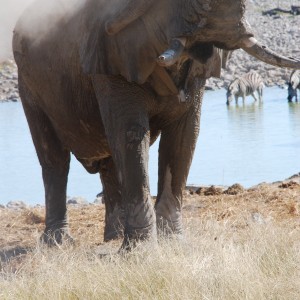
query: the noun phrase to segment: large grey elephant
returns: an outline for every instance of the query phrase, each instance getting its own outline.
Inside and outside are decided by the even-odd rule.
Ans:
[[[244,16],[245,0],[94,0],[76,1],[81,5],[70,13],[66,0],[38,1],[27,9],[16,25],[13,40],[13,50],[19,73],[19,86],[22,102],[41,167],[45,190],[46,212],[46,227],[42,238],[46,243],[61,242],[64,237],[70,238],[67,227],[66,190],[71,152],[91,174],[99,172],[103,184],[106,209],[105,241],[120,235],[124,236],[123,249],[137,241],[156,237],[157,228],[165,233],[182,234],[182,193],[185,186],[200,126],[200,112],[205,80],[212,76],[219,76],[228,50],[243,49],[250,54],[267,63],[283,67],[300,68],[300,61],[280,56],[263,46],[254,38],[251,29]],[[150,196],[148,177],[148,151],[150,146],[160,133],[158,194],[154,207]]]

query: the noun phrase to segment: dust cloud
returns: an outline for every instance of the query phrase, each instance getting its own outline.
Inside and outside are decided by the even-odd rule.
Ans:
[[[35,0],[0,0],[0,5],[1,9],[0,10],[0,62],[4,60],[12,57],[12,53],[11,44],[13,29],[16,23],[18,18],[27,6]]]
[[[56,25],[59,20],[69,17],[78,11],[86,2],[86,0],[61,0],[57,1],[49,0],[0,0],[0,62],[13,57],[12,50],[12,41],[13,31],[20,16],[24,13],[22,17],[22,21],[18,26],[18,30],[22,30],[25,34],[35,38],[37,40],[43,37]],[[34,2],[36,2],[33,9],[26,9]]]

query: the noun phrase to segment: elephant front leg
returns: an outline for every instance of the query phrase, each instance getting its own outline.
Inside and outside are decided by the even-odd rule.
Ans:
[[[122,248],[127,249],[134,245],[136,241],[154,238],[156,237],[156,228],[155,215],[149,189],[148,170],[148,158],[150,134],[147,109],[145,105],[145,99],[149,96],[145,91],[135,84],[129,83],[121,78],[100,76],[93,78],[93,83],[98,101],[105,130],[111,151],[117,174],[121,187],[122,200],[125,210],[125,217],[124,240]]]
[[[51,246],[57,243],[60,244],[64,241],[73,242],[73,238],[69,234],[68,226],[66,200],[67,183],[69,170],[70,158],[70,154],[61,144],[48,120],[44,120],[43,123],[39,129],[44,129],[38,133],[35,129],[31,130],[32,134],[34,140],[41,139],[36,143],[36,148],[41,166],[45,192],[45,205],[46,211],[45,224],[46,226],[44,232],[41,237],[41,241]],[[37,129],[37,123],[33,126]]]
[[[30,129],[32,137],[42,170],[45,193],[45,204],[46,214],[45,223],[46,227],[41,237],[42,241],[49,245],[54,245],[57,243],[62,243],[63,239],[72,240],[68,232],[66,201],[67,178],[69,170],[70,152],[64,148],[55,131],[49,119],[39,107],[34,104],[34,98],[26,87],[21,78],[19,78],[19,87],[24,109]]]
[[[182,197],[186,184],[187,178],[193,155],[199,131],[200,121],[200,111],[203,92],[201,88],[195,92],[199,93],[193,99],[194,102],[188,111],[178,120],[162,130],[162,133],[159,148],[159,177],[157,201],[155,205],[156,213],[157,226],[160,232],[164,234],[182,234],[183,230],[182,223]]]
[[[117,177],[114,163],[111,157],[101,160],[100,169],[100,175],[103,187],[103,194],[105,206],[105,217],[104,240],[106,242],[123,236],[125,222],[125,211],[123,203],[122,204],[121,186]]]
[[[42,165],[42,169],[44,185],[45,189],[46,207],[46,218],[45,222],[46,226],[44,232],[41,237],[41,241],[49,245],[61,244],[64,240],[69,242],[73,242],[73,238],[69,235],[67,217],[66,200],[66,196],[67,178],[69,169],[68,162],[67,165],[64,164],[63,168],[56,166],[48,166]]]

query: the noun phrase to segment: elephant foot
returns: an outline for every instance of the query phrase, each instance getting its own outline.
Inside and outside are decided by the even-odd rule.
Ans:
[[[141,229],[140,228],[135,230],[133,229],[124,231],[124,239],[121,247],[119,251],[120,252],[124,252],[130,251],[136,248],[140,242],[142,242],[147,241],[156,243],[157,241],[157,235],[155,223],[148,226],[148,227]]]
[[[124,236],[125,213],[124,209],[120,208],[121,207],[116,207],[112,213],[106,216],[104,234],[104,242],[107,242],[113,240],[118,239]]]
[[[179,212],[176,216],[171,219],[168,219],[164,217],[157,214],[156,218],[157,222],[157,226],[158,234],[161,236],[174,236],[181,237],[183,233],[183,228],[181,215]]]
[[[50,247],[60,245],[64,243],[73,245],[75,242],[71,235],[69,234],[67,229],[65,228],[55,228],[57,229],[50,228],[46,228],[40,238],[40,241]]]
[[[119,227],[118,224],[116,226],[109,229],[105,228],[104,235],[104,242],[108,242],[110,241],[119,239],[123,237],[124,236],[123,231],[123,227]]]
[[[176,198],[169,197],[171,198],[163,198],[158,201],[156,205],[156,220],[157,228],[159,236],[169,236],[182,235],[183,231],[182,218],[181,209],[181,205],[177,204],[177,208],[174,203],[176,203]]]
[[[120,251],[127,251],[131,250],[136,247],[139,242],[153,240],[157,241],[156,218],[152,202],[149,194],[147,201],[138,203],[132,203],[127,205],[126,210],[126,217],[123,243],[121,247]]]

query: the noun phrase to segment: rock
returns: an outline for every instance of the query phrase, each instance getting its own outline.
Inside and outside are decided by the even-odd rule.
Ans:
[[[67,204],[76,205],[88,205],[88,201],[84,198],[79,196],[78,197],[74,197],[67,199]]]
[[[198,188],[195,192],[196,192],[196,194],[208,196],[217,195],[219,195],[223,193],[223,189],[219,187],[217,187],[213,185],[209,187],[202,187]]]
[[[288,178],[288,180],[294,179],[298,179],[299,181],[300,177],[300,173],[297,173]]]
[[[266,222],[261,214],[257,212],[255,212],[251,214],[252,220],[253,222],[258,224],[261,225],[266,224]]]
[[[288,181],[290,182],[285,182],[278,186],[280,188],[285,189],[289,189],[287,188],[291,189],[298,188],[300,186],[299,183],[298,183],[294,181]]]
[[[33,207],[36,208],[40,208],[44,207],[44,205],[38,204],[37,204]]]
[[[5,206],[1,204],[0,205],[0,209],[5,209]]]
[[[236,195],[245,191],[245,190],[242,185],[241,185],[237,183],[231,186],[226,190],[225,189],[224,194],[232,195]]]
[[[6,207],[10,209],[16,210],[20,210],[27,209],[28,207],[23,201],[17,200],[16,201],[12,201],[8,202]]]
[[[97,194],[97,196],[93,203],[96,204],[104,204],[104,199],[103,195],[99,195],[99,197]]]

